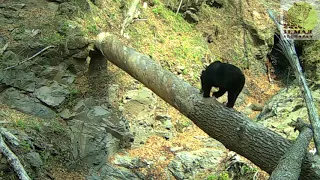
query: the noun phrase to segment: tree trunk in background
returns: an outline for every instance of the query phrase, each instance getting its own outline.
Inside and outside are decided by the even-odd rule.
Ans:
[[[261,125],[254,122],[242,114],[221,104],[213,98],[208,98],[204,99],[197,89],[180,79],[170,72],[162,68],[160,64],[150,59],[150,57],[137,52],[133,49],[123,45],[112,35],[108,33],[101,33],[97,38],[95,45],[104,55],[106,59],[125,71],[133,77],[138,80],[160,97],[190,119],[200,128],[210,136],[219,141],[227,148],[245,157],[265,171],[271,174],[277,165],[279,160],[292,145],[289,141],[278,134]],[[320,171],[318,166],[311,167],[311,161],[315,160],[309,153],[304,160],[301,176],[302,179],[320,179]]]

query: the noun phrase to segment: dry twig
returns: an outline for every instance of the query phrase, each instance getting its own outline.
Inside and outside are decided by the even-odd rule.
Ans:
[[[34,58],[43,52],[50,48],[52,48],[55,46],[48,46],[46,47],[37,53],[30,57],[25,59],[26,60],[24,60],[20,62],[15,65],[5,68],[5,70],[7,70],[13,68],[26,62]]]
[[[181,7],[183,0],[181,0],[177,9],[176,14],[177,15]]]

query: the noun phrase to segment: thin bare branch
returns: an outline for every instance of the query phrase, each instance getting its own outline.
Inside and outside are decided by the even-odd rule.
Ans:
[[[20,62],[15,65],[8,67],[3,70],[6,70],[11,69],[24,63],[34,58],[43,52],[50,48],[52,48],[55,46],[50,46],[52,45],[48,46],[43,49],[32,56],[28,58],[27,58],[24,60]]]
[[[176,14],[177,15],[178,14],[182,4],[183,0],[181,0],[177,9]]]
[[[9,42],[5,44],[3,48],[0,49],[0,55],[2,55],[5,51],[9,45]]]

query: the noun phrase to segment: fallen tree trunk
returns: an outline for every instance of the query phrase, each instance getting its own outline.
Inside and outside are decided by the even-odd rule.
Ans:
[[[279,163],[276,168],[272,173],[269,180],[298,180],[301,171],[301,167],[302,161],[305,156],[307,152],[308,146],[313,135],[313,133],[310,127],[306,124],[299,118],[295,125],[296,129],[297,129],[301,132],[300,133],[295,143],[294,143],[280,160]]]
[[[194,122],[200,128],[213,138],[221,142],[227,148],[245,157],[262,169],[269,173],[273,171],[277,165],[279,160],[292,145],[289,141],[278,134],[261,125],[254,122],[242,114],[221,104],[213,98],[204,98],[200,95],[198,90],[177,77],[169,71],[162,68],[160,64],[150,59],[150,57],[137,52],[133,49],[123,45],[112,35],[108,33],[100,33],[95,42],[96,48],[100,50],[105,57],[114,64],[125,71],[133,77],[138,80],[160,97]],[[310,155],[307,155],[304,161],[301,176],[302,179],[320,179],[320,171],[318,166],[312,166],[311,162],[314,158]]]
[[[0,150],[2,153],[6,158],[8,162],[16,173],[20,180],[31,180],[31,179],[26,172],[24,168],[20,162],[18,158],[10,149],[5,143],[1,134],[0,135]]]

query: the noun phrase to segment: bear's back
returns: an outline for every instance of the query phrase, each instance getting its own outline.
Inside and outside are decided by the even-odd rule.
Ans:
[[[207,75],[209,75],[213,79],[215,87],[222,87],[228,89],[233,89],[236,87],[242,88],[245,82],[245,77],[241,70],[237,67],[231,64],[225,63],[219,62],[221,61],[216,61],[208,66],[207,71]]]

